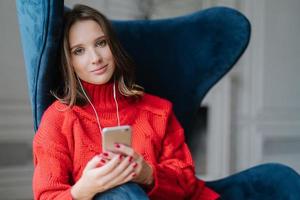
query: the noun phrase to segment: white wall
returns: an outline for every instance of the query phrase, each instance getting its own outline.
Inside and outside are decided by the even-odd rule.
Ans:
[[[237,81],[234,85],[236,107],[233,111],[235,120],[233,121],[236,152],[233,152],[234,156],[232,170],[235,171],[263,162],[281,162],[290,165],[300,172],[300,89],[300,81],[299,77],[300,73],[300,41],[298,37],[300,33],[299,13],[300,5],[300,1],[292,0],[281,1],[279,0],[255,0],[244,2],[243,7],[245,12],[251,21],[253,30],[252,37],[249,48],[244,57],[243,63],[243,67],[239,68],[236,77]]]

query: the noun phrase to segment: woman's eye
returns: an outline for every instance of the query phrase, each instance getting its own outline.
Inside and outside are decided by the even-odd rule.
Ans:
[[[102,47],[106,46],[107,42],[106,40],[99,40],[101,41],[97,41],[96,46]]]
[[[83,54],[84,50],[81,48],[77,48],[79,49],[75,49],[73,52],[74,55],[79,55]]]

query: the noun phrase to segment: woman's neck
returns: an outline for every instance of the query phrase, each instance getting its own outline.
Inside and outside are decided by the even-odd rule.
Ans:
[[[102,84],[98,84],[100,85],[90,83],[83,81],[81,81],[83,87],[91,102],[95,107],[96,108],[103,111],[108,111],[113,110],[111,111],[116,111],[116,102],[120,108],[126,106],[128,99],[119,92],[117,83],[114,83],[114,81],[109,81],[108,83]],[[115,94],[115,99],[114,97]]]

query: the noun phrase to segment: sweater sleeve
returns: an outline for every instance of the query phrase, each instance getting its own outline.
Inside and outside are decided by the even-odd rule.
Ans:
[[[67,142],[61,133],[62,127],[62,120],[57,117],[56,113],[51,112],[47,111],[44,115],[42,121],[38,130],[34,138],[33,145],[34,166],[33,185],[34,200],[59,200],[63,199],[66,200],[72,200],[72,197],[70,191],[71,188],[70,179],[72,164],[69,154]]]
[[[198,200],[203,199],[203,194],[201,194],[205,187],[203,181],[197,179],[195,175],[194,166],[191,154],[184,139],[184,133],[183,129],[177,120],[173,112],[170,112],[166,129],[165,135],[163,139],[162,146],[162,150],[160,158],[156,164],[151,164],[154,174],[154,185],[148,193],[149,197],[152,199],[196,199]],[[207,199],[217,199],[215,198],[204,198]]]

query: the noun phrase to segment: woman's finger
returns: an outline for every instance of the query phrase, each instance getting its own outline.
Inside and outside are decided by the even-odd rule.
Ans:
[[[136,176],[136,173],[135,172],[131,172],[126,178],[124,178],[122,183],[120,184],[126,183],[133,180],[133,178],[137,177]]]
[[[122,181],[127,180],[127,177],[130,176],[130,180],[134,178],[136,175],[135,169],[136,165],[136,163],[134,162],[130,164],[124,172],[122,172],[122,174],[120,176]]]
[[[96,177],[100,177],[104,176],[114,170],[115,167],[118,166],[118,165],[122,160],[124,156],[120,155],[115,155],[114,157],[102,166],[98,168],[94,169],[93,168]]]
[[[95,167],[101,167],[110,161],[113,157],[117,155],[117,154],[109,152],[102,152],[99,156],[101,157],[100,161],[98,165]]]
[[[108,180],[107,183],[108,184],[112,186],[116,186],[122,184],[131,180],[134,176],[131,174],[135,174],[134,169],[134,165],[135,163],[133,162],[128,165],[127,165],[125,169],[124,168],[121,172],[117,172],[116,170],[116,174],[118,174],[118,175],[111,179],[106,179]]]
[[[99,155],[94,156],[88,163],[87,163],[85,168],[84,171],[86,171],[96,168],[99,163],[101,159],[101,156]]]
[[[126,183],[133,180],[134,177],[136,177],[136,173],[134,171],[132,172],[131,172],[124,178],[123,179],[120,183],[119,185]]]
[[[122,161],[112,170],[106,175],[101,177],[101,180],[98,180],[104,185],[105,185],[111,181],[115,179],[119,180],[118,178],[121,173],[126,170],[128,166],[129,166],[131,162],[129,157],[126,157],[122,156],[124,157]]]
[[[106,151],[104,152],[103,152],[100,154],[103,159],[110,160],[115,156],[118,154],[110,151]]]
[[[127,146],[123,144],[119,144],[117,143],[113,146],[115,146],[115,151],[118,153],[133,157],[135,159],[137,159],[139,156],[132,148]]]

